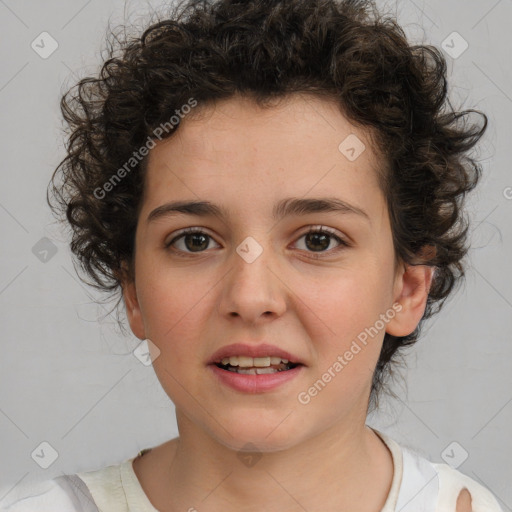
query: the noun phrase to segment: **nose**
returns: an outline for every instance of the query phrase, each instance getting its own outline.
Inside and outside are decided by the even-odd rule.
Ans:
[[[262,320],[277,318],[283,315],[286,310],[286,287],[279,275],[275,261],[271,254],[271,249],[265,248],[261,254],[253,261],[243,258],[239,253],[234,251],[230,262],[231,267],[222,282],[222,290],[218,305],[218,310],[221,315],[228,317],[238,317],[245,322],[254,324]]]

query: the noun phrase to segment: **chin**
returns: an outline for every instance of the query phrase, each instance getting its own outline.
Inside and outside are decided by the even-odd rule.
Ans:
[[[260,421],[256,421],[249,423],[245,420],[241,423],[234,421],[229,422],[229,431],[233,436],[229,436],[223,429],[217,432],[217,440],[225,446],[236,451],[257,451],[263,453],[282,451],[289,449],[301,442],[304,438],[304,424],[300,429],[291,425],[287,420],[283,421],[286,416],[286,414],[276,419],[264,422]]]

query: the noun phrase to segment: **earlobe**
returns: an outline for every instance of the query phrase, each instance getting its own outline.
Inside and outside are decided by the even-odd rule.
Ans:
[[[435,267],[423,265],[406,265],[396,277],[394,302],[401,304],[401,310],[387,325],[386,332],[392,335],[399,337],[406,336],[412,333],[416,328],[424,314],[429,291],[431,287],[434,273]]]
[[[144,324],[139,304],[134,280],[130,280],[122,283],[123,295],[126,309],[126,313],[129,321],[130,327],[136,337],[142,340],[146,339],[145,333]]]

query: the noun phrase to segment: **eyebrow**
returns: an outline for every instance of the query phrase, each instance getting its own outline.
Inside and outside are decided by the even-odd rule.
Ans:
[[[273,207],[273,220],[279,220],[287,216],[294,216],[307,215],[313,213],[333,213],[354,214],[364,218],[371,223],[369,215],[363,210],[338,198],[330,197],[325,198],[288,198],[280,201]],[[191,201],[184,200],[166,203],[152,210],[148,216],[147,224],[160,218],[182,214],[200,217],[214,216],[224,220],[228,217],[227,212],[217,205],[208,201]]]

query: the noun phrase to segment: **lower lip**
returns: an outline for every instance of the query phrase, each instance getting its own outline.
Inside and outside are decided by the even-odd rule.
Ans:
[[[214,364],[210,364],[209,367],[220,381],[225,384],[238,391],[249,393],[258,393],[272,390],[285,383],[288,382],[301,373],[304,368],[303,364],[291,369],[270,374],[258,374],[254,375],[242,374],[222,369]]]

